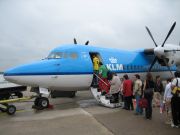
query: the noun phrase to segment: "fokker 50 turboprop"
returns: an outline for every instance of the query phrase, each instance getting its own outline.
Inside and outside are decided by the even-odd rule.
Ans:
[[[176,71],[180,64],[180,46],[169,44],[164,44],[170,35],[176,25],[176,21],[172,26],[169,32],[162,45],[160,46],[157,45],[150,31],[146,26],[146,28],[156,47],[151,49],[141,49],[134,51],[128,51],[115,49],[105,48],[96,47],[88,45],[88,42],[84,45],[77,44],[76,40],[74,38],[74,44],[71,44],[58,47],[51,51],[47,58],[36,62],[19,66],[5,71],[4,76],[5,79],[11,82],[27,86],[43,88],[46,88],[50,90],[69,91],[76,91],[87,90],[91,88],[93,77],[93,70],[92,55],[96,54],[99,58],[102,63],[106,65],[109,70],[116,73],[121,77],[126,73],[130,76],[136,73],[140,74],[142,77],[148,72],[152,72],[153,75],[159,74],[163,78],[169,77],[173,71]],[[92,90],[93,94],[98,101],[102,104],[106,106],[110,105],[110,102],[103,98],[99,97],[98,91]],[[45,108],[49,102],[48,99],[44,98],[40,96],[35,101],[35,105],[39,105]]]

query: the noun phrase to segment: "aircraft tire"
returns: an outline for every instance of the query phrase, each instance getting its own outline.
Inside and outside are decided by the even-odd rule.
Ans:
[[[16,110],[16,107],[13,105],[8,105],[7,108],[6,113],[7,111],[7,114],[11,115],[15,114]]]
[[[37,97],[34,102],[34,105],[37,106],[38,106],[40,98],[41,97]]]
[[[48,98],[44,97],[41,97],[40,99],[39,97],[38,106],[40,110],[47,108],[48,108],[49,104],[49,102]]]

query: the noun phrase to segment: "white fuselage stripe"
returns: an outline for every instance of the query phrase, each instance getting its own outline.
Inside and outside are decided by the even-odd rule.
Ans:
[[[53,90],[70,91],[84,90],[88,90],[91,85],[93,77],[93,76],[94,75],[90,74],[80,75],[35,75],[29,76],[31,75],[25,76],[5,76],[6,79],[12,82],[23,85],[35,87],[41,87],[48,88]],[[169,71],[167,72],[152,72],[153,76],[160,75],[162,79],[165,79],[171,77],[171,75]],[[139,74],[140,75],[142,80],[144,80],[147,73],[148,72],[144,72],[142,73],[127,73],[130,79],[132,79],[135,74]],[[118,75],[121,79],[125,73],[118,73]]]

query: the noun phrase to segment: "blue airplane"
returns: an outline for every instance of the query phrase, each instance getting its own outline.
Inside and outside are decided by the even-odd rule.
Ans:
[[[85,45],[78,44],[74,38],[74,44],[62,45],[52,50],[49,55],[45,59],[28,64],[23,65],[12,68],[4,72],[4,78],[9,81],[15,83],[22,85],[29,86],[36,88],[45,88],[49,90],[68,91],[76,91],[87,90],[91,88],[93,77],[93,66],[92,57],[94,54],[98,56],[101,62],[111,71],[117,73],[119,77],[123,77],[124,74],[129,74],[130,78],[137,73],[144,79],[145,74],[148,72],[152,72],[153,75],[159,75],[163,78],[167,78],[171,75],[173,71],[176,71],[179,66],[180,59],[179,54],[180,46],[169,44],[164,44],[170,35],[176,25],[176,21],[172,26],[169,32],[162,45],[160,46],[157,45],[150,31],[146,26],[146,28],[156,47],[149,49],[141,49],[133,51],[122,50],[110,48],[104,48],[88,45],[89,41],[87,41]],[[45,107],[49,102],[47,98],[43,100],[40,96],[35,101],[35,105],[39,104]],[[94,97],[98,100],[97,92],[93,95],[97,95]],[[105,106],[108,104],[104,102]],[[99,102],[103,104],[100,100]]]

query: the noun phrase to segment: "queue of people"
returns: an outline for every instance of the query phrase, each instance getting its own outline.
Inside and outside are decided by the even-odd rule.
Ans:
[[[113,100],[112,99],[112,103],[118,103],[120,99],[124,104],[123,109],[130,110],[134,110],[135,108],[135,115],[143,115],[144,111],[145,113],[145,118],[151,120],[152,118],[152,108],[155,107],[160,107],[161,102],[161,100],[164,106],[165,104],[165,111],[164,111],[166,116],[165,123],[167,124],[171,124],[172,127],[174,127],[178,128],[180,124],[180,72],[175,72],[175,78],[173,79],[171,78],[167,79],[167,83],[165,87],[165,91],[160,77],[161,76],[156,76],[156,78],[154,82],[151,73],[147,73],[146,77],[144,81],[142,81],[139,74],[135,74],[133,80],[129,79],[128,75],[126,74],[121,78],[120,78],[114,73],[109,72],[109,71],[106,66],[102,64],[102,62],[98,61],[96,56],[93,56],[93,63],[97,66],[94,66],[94,73],[96,74],[94,77],[93,84],[96,84],[99,90],[105,95],[111,95]],[[140,102],[142,99],[146,101],[146,105],[145,109],[140,106]],[[136,103],[136,107],[134,108],[133,102],[133,98],[135,98]]]
[[[145,118],[151,120],[152,118],[152,111],[153,105],[152,101],[154,100],[154,107],[160,107],[160,105],[161,101],[164,105],[165,121],[166,124],[171,124],[171,127],[174,127],[179,128],[180,124],[180,72],[175,72],[174,76],[176,77],[174,79],[170,78],[166,79],[167,82],[164,90],[162,82],[160,76],[156,76],[156,80],[154,83],[151,73],[147,73],[146,78],[143,83],[138,74],[134,74],[134,81],[129,80],[128,76],[124,74],[124,80],[120,88],[122,92],[124,99],[124,103],[125,103],[123,108],[127,110],[133,110],[133,108],[131,109],[130,107],[132,103],[132,97],[134,96],[136,100],[136,104],[135,115],[142,115],[143,113],[143,108],[139,107],[139,103],[142,98],[146,99],[147,103],[147,105],[144,110],[145,112]],[[131,92],[130,89],[134,89]],[[128,95],[127,94],[126,96],[127,92],[129,92]]]

